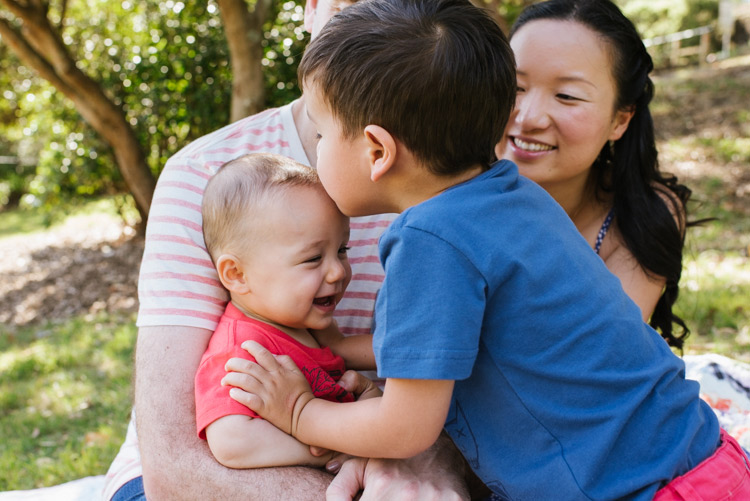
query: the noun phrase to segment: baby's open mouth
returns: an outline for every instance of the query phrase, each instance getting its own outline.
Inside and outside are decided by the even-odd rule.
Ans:
[[[324,296],[326,297],[315,298],[313,302],[314,302],[315,305],[324,306],[331,306],[335,304],[335,297],[333,296]]]

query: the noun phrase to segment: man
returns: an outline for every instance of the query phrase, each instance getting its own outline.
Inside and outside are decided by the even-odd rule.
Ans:
[[[316,167],[316,129],[307,117],[304,96],[289,105],[246,118],[195,141],[173,157],[164,168],[154,196],[139,281],[139,330],[136,350],[135,427],[131,421],[126,440],[106,477],[105,499],[199,499],[320,500],[328,488],[329,499],[351,499],[362,488],[366,489],[362,499],[466,499],[462,478],[463,464],[449,441],[443,439],[424,454],[406,461],[353,459],[345,462],[332,484],[330,474],[320,470],[301,467],[243,470],[231,470],[220,465],[196,434],[193,381],[197,367],[228,296],[219,283],[203,241],[200,211],[201,198],[207,181],[220,165],[247,152],[262,151],[282,154]],[[376,216],[352,220],[351,260],[354,275],[346,296],[337,309],[337,322],[345,334],[370,332],[375,295],[384,275],[377,258],[377,238],[394,216]],[[330,17],[349,3],[341,0],[308,0],[305,9],[305,27],[314,37]]]

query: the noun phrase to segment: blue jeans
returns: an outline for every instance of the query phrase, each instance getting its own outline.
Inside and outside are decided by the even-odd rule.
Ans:
[[[117,491],[112,498],[111,501],[146,501],[146,498],[143,485],[143,479],[139,476],[129,481],[120,488]]]

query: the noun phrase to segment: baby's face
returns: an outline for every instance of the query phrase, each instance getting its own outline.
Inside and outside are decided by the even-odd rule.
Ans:
[[[242,307],[267,320],[293,328],[323,329],[331,323],[335,307],[342,298],[351,277],[351,269],[347,255],[349,235],[349,219],[343,215],[321,187],[292,187],[265,202],[266,215],[259,236],[240,258],[250,285],[250,293],[232,299],[240,302]]]

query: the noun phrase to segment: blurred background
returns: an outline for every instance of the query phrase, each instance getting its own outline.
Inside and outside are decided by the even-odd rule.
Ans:
[[[34,488],[105,473],[123,439],[131,405],[132,355],[136,337],[137,277],[150,201],[155,182],[168,157],[198,137],[265,108],[283,105],[299,95],[295,69],[308,38],[301,25],[304,1],[252,0],[212,0],[195,2],[142,0],[0,0],[0,341],[0,491]],[[674,173],[695,192],[695,203],[688,208],[693,219],[716,218],[690,231],[678,309],[692,330],[685,353],[719,353],[750,362],[750,2],[743,0],[615,0],[638,27],[656,63],[657,98],[653,104],[662,170]],[[525,0],[472,0],[491,10],[506,31],[523,7],[533,2]]]

